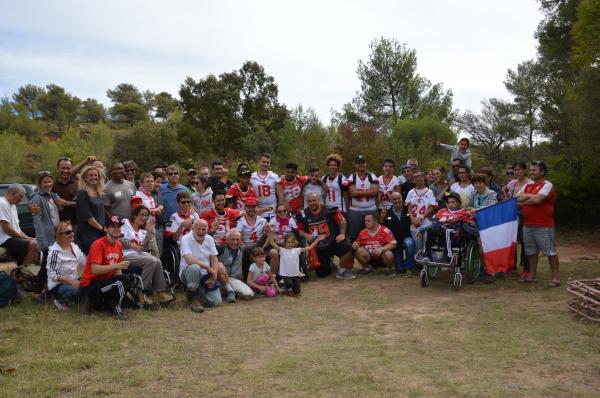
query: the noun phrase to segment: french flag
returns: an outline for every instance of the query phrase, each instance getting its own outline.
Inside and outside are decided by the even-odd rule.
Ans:
[[[513,270],[515,265],[514,263],[517,246],[518,217],[516,197],[481,209],[476,212],[479,232],[484,254],[484,260],[487,272],[491,274],[499,272],[508,272]]]

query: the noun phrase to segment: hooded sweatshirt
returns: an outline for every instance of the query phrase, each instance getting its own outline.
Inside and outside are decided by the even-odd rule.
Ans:
[[[489,206],[498,202],[496,193],[490,189],[486,187],[485,193],[481,194],[475,189],[469,199],[468,206],[470,208],[475,208],[477,209]]]
[[[192,200],[193,206],[197,213],[200,214],[206,210],[209,210],[215,207],[212,198],[213,192],[211,188],[212,187],[208,187],[204,193],[201,193],[197,191],[192,195]]]
[[[36,188],[32,195],[31,202],[42,209],[37,215],[33,213],[33,219],[38,249],[43,251],[48,249],[49,246],[53,244],[55,240],[53,227],[60,221],[59,216],[59,209],[54,200],[60,197],[55,193],[46,191]]]

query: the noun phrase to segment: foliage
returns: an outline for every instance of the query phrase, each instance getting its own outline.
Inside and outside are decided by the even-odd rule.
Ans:
[[[4,161],[0,170],[0,181],[11,181],[18,182],[22,181],[23,175],[25,170],[29,169],[29,161],[31,153],[31,146],[23,136],[15,133],[5,133],[0,135],[0,148],[9,149],[10,153],[5,154],[6,158],[10,158],[10,161]]]
[[[20,104],[24,106],[27,110],[31,118],[35,119],[40,117],[38,105],[38,99],[40,95],[44,93],[44,89],[38,86],[30,84],[28,84],[19,88],[16,93],[14,93],[12,97],[15,104]]]
[[[89,98],[82,102],[82,107],[80,115],[80,120],[84,122],[91,123],[97,123],[101,121],[105,121],[107,114],[105,107],[95,99]]]
[[[79,109],[81,105],[80,99],[66,92],[64,88],[54,84],[50,84],[46,86],[45,91],[40,94],[37,99],[37,105],[42,115],[43,119],[57,123],[60,131],[64,131],[65,126],[70,129],[72,123],[78,118]]]

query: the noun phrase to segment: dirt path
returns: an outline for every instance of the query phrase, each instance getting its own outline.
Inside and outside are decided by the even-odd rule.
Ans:
[[[557,251],[561,262],[589,261],[596,261],[600,260],[600,244],[566,244],[557,247]]]

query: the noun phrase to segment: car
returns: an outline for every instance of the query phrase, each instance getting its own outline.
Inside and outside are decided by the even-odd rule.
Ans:
[[[17,209],[19,218],[20,227],[23,232],[27,235],[31,237],[35,237],[35,232],[32,215],[29,209],[29,203],[35,189],[37,185],[31,184],[22,184],[25,189],[26,194],[23,200],[17,205]],[[0,196],[4,197],[8,189],[12,183],[9,183],[0,183]]]

